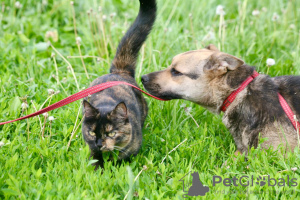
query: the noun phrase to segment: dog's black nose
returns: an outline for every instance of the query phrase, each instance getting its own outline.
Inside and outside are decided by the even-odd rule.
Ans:
[[[145,83],[149,81],[149,77],[147,75],[143,75],[141,79],[142,83]]]
[[[102,140],[101,139],[97,139],[96,146],[97,144],[97,147],[101,148],[102,146]]]

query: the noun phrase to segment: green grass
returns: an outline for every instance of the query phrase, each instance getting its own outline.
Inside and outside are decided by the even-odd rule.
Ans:
[[[182,182],[178,181],[189,171],[198,171],[201,181],[211,189],[204,198],[211,199],[294,199],[299,198],[300,169],[292,172],[291,168],[300,167],[300,155],[298,150],[284,157],[271,151],[252,150],[246,162],[243,155],[234,160],[235,145],[231,135],[221,121],[221,116],[214,115],[199,106],[180,100],[162,102],[146,97],[149,104],[149,114],[145,124],[143,145],[139,153],[131,162],[115,166],[113,162],[105,162],[105,169],[94,172],[89,156],[88,146],[84,142],[79,128],[72,139],[69,150],[68,145],[72,132],[82,119],[80,101],[48,113],[56,119],[51,124],[48,120],[43,128],[44,120],[43,116],[33,118],[0,127],[0,139],[5,145],[0,148],[0,199],[123,199],[128,192],[128,199],[183,199]],[[3,0],[0,5],[0,121],[6,121],[34,112],[36,108],[56,102],[78,91],[74,77],[67,64],[47,43],[46,32],[57,30],[58,40],[50,39],[53,45],[72,65],[80,90],[88,86],[93,79],[107,73],[119,40],[137,14],[139,4],[137,0],[81,0],[75,1],[77,35],[81,37],[81,55],[97,56],[102,59],[88,58],[84,60],[90,79],[86,76],[81,59],[66,57],[79,55],[74,32],[72,9],[69,1],[63,0],[57,1],[49,0],[47,4],[42,4],[46,1],[21,0],[22,8],[16,9],[14,0]],[[136,79],[142,88],[140,80],[141,75],[167,67],[171,63],[172,57],[181,52],[201,48],[210,43],[217,45],[223,51],[242,58],[249,64],[256,66],[258,71],[272,75],[300,75],[300,48],[299,31],[300,23],[299,0],[268,0],[264,1],[252,0],[238,1],[223,0],[200,1],[158,0],[158,16],[154,28],[145,45],[140,57],[137,67]],[[214,174],[225,178],[240,177],[244,175],[256,177],[266,175],[276,179],[290,177],[297,179],[298,187],[247,186],[227,187],[219,184],[213,188],[212,183]],[[87,12],[92,7],[91,22],[101,22],[100,16],[97,21],[93,14],[108,16],[103,22],[104,34],[95,26],[97,32],[93,37]],[[219,26],[220,18],[215,12],[218,4],[225,5],[225,14],[226,30],[219,36]],[[274,58],[277,64],[268,69],[266,65],[266,58]],[[61,92],[48,99],[48,88]],[[275,22],[271,20],[275,11],[281,18]],[[260,16],[252,16],[252,11],[256,8],[260,10]],[[30,106],[22,111],[21,104],[24,100]],[[214,33],[215,37],[203,40],[209,32]],[[190,115],[186,113],[183,104],[191,108]],[[226,160],[230,168],[221,166]],[[98,6],[102,6],[102,13],[98,13]],[[45,136],[53,136],[42,138],[43,129]],[[197,121],[199,129],[191,117]],[[190,175],[185,181],[191,181]],[[265,6],[268,11],[261,11]],[[111,13],[117,14],[110,18]],[[173,149],[182,142],[177,149]]]

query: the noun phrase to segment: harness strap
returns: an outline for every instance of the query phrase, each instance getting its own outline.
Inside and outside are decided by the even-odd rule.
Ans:
[[[278,95],[279,101],[283,109],[288,117],[292,123],[294,127],[298,132],[299,134],[300,132],[300,124],[296,119],[294,114],[290,107],[287,103],[285,99],[283,98],[281,94],[278,93]]]
[[[258,76],[259,76],[259,73],[255,71],[254,70],[253,74],[246,79],[237,90],[233,91],[224,101],[221,108],[221,111],[225,112],[228,107],[235,99],[239,92],[240,92],[251,82]]]

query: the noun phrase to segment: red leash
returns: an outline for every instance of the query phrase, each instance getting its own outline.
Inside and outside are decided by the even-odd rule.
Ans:
[[[81,99],[90,95],[106,89],[117,85],[127,85],[132,87],[138,90],[151,97],[161,101],[169,101],[167,100],[158,98],[146,92],[145,92],[139,88],[138,87],[126,82],[118,81],[111,81],[113,82],[108,82],[97,85],[86,89],[70,96],[45,108],[36,112],[20,118],[13,120],[5,122],[1,122],[0,125],[2,125],[6,124],[25,119],[33,117],[58,108],[64,106],[77,100]]]
[[[222,105],[221,110],[221,111],[225,112],[228,107],[234,100],[239,92],[240,92],[251,82],[260,74],[255,71],[254,71],[252,75],[247,78],[241,85],[238,89],[231,93],[225,100]],[[293,112],[283,97],[278,93],[278,95],[279,101],[283,109],[288,117],[292,123],[295,129],[300,133],[300,123],[294,119],[294,115],[295,116]]]
[[[149,96],[158,100],[164,101],[168,101],[169,100],[162,99],[154,96],[129,83],[120,81],[112,81],[114,82],[109,82],[100,84],[86,89],[82,91],[72,95],[43,109],[34,113],[28,115],[17,119],[5,122],[1,122],[0,125],[2,125],[29,118],[45,113],[63,106],[90,95],[106,89],[117,85],[121,85],[121,84],[130,86],[140,91]],[[229,97],[225,99],[221,108],[222,111],[225,112],[227,108],[234,100],[239,92],[240,92],[255,78],[259,75],[255,70],[254,73],[243,82],[239,88],[229,95]],[[300,123],[294,119],[294,114],[283,97],[278,93],[279,100],[282,107],[295,128],[295,129],[300,131]]]

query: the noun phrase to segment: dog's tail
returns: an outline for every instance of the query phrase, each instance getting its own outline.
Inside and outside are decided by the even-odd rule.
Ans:
[[[130,73],[130,75],[134,77],[135,67],[138,53],[142,45],[146,39],[151,30],[155,20],[156,16],[156,0],[140,0],[140,9],[137,17],[134,22],[126,33],[119,44],[118,48],[110,69],[110,73],[118,73],[125,72]]]

